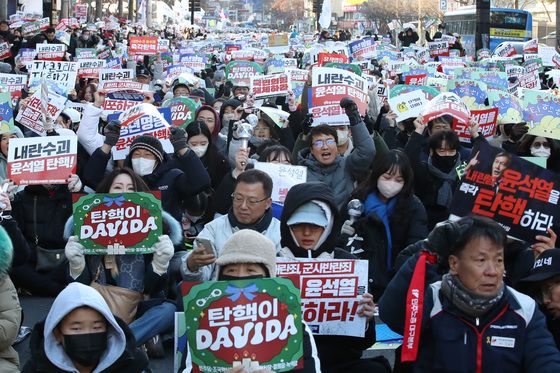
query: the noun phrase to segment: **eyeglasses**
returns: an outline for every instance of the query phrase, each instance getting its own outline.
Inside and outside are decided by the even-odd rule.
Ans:
[[[313,147],[316,148],[321,148],[325,146],[325,145],[330,146],[336,144],[335,140],[330,138],[326,140],[317,140],[312,143]]]
[[[548,149],[550,147],[548,142],[544,141],[546,142],[533,142],[532,147],[536,148],[537,149],[541,148]]]
[[[246,198],[238,194],[232,193],[231,195],[234,204],[242,205],[244,201],[245,202],[250,206],[254,206],[267,200],[270,197],[266,197],[260,200],[255,199],[257,198],[252,197]]]

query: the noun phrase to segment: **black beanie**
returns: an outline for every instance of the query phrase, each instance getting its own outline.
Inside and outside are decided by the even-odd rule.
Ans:
[[[147,150],[154,154],[159,163],[163,163],[164,155],[163,147],[159,139],[153,136],[147,135],[142,135],[133,140],[130,147],[130,156],[137,149],[142,149]]]

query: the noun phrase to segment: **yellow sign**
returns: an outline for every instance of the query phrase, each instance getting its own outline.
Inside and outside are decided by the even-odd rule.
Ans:
[[[289,42],[289,38],[288,34],[277,34],[273,35],[269,35],[269,40],[268,38],[269,43],[269,47],[288,46]]]
[[[511,29],[495,28],[491,28],[490,31],[490,35],[493,37],[515,38],[519,38],[522,39],[528,37],[527,35],[527,31],[525,30],[515,30]]]
[[[368,1],[366,0],[343,0],[343,7],[346,6],[360,5]]]

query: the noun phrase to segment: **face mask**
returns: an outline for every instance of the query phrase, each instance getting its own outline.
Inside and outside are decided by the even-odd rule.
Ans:
[[[83,34],[81,36],[82,40],[86,41],[89,40],[90,36],[91,35]]]
[[[204,145],[202,146],[197,146],[191,147],[189,146],[192,151],[200,158],[206,153],[208,146],[209,145]]]
[[[549,158],[551,154],[551,152],[550,148],[545,148],[541,146],[540,148],[531,147],[530,150],[532,156]]]
[[[132,165],[134,172],[138,174],[139,176],[143,176],[148,175],[152,173],[155,167],[155,160],[152,160],[144,158],[135,158],[133,159],[132,160]]]
[[[377,187],[379,191],[385,198],[389,199],[397,195],[402,190],[404,186],[404,182],[398,182],[391,180],[383,180],[380,178],[377,183]]]
[[[338,140],[337,145],[342,146],[340,145],[344,145],[348,142],[349,138],[349,131],[347,130],[336,130]]]
[[[63,335],[64,341],[64,350],[70,359],[85,367],[92,367],[98,363],[103,353],[107,348],[107,332],[72,335]]]
[[[260,146],[266,141],[270,139],[266,138],[261,138],[253,136],[250,139],[250,143],[254,146],[258,148]]]
[[[265,276],[263,275],[256,275],[240,277],[227,275],[223,274],[220,274],[218,280],[221,281],[240,280],[246,280],[264,278]]]
[[[223,115],[223,120],[224,124],[227,123],[227,122],[235,119],[235,114],[233,113],[228,113]]]
[[[459,155],[459,153],[458,153],[453,156],[439,156],[435,151],[432,157],[432,164],[437,168],[443,172],[445,173],[449,173],[456,163]]]

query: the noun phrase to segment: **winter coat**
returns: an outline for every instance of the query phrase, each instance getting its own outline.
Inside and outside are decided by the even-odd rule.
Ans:
[[[367,173],[376,152],[374,143],[364,123],[360,122],[359,124],[349,127],[352,135],[354,150],[348,157],[343,157],[338,155],[332,164],[325,166],[318,162],[313,156],[309,148],[301,151],[298,156],[298,164],[307,167],[307,181],[319,181],[328,185],[333,192],[336,203],[338,209],[342,208],[354,187],[354,182]]]
[[[70,284],[55,300],[47,316],[46,320],[35,325],[30,341],[31,358],[26,364],[22,373],[59,373],[68,372],[77,373],[78,371],[66,353],[63,346],[56,341],[53,331],[62,319],[69,313],[78,307],[87,306],[96,310],[106,319],[108,336],[106,352],[102,356],[97,366],[92,373],[102,372],[107,373],[111,372],[118,373],[139,373],[148,368],[148,360],[146,356],[140,349],[136,348],[136,341],[131,331],[123,321],[112,315],[109,308],[99,293],[93,288],[79,284]]]
[[[328,259],[358,259],[354,255],[335,247],[340,231],[340,221],[337,209],[332,193],[324,183],[314,182],[296,185],[292,188],[286,198],[281,219],[282,247],[277,256],[290,259],[296,257],[307,258],[307,251],[299,247],[294,239],[287,222],[296,209],[304,204],[313,200],[322,202],[331,210],[327,217],[329,222],[324,234],[324,241],[317,249],[312,252],[313,257]],[[323,369],[331,371],[336,371],[338,365],[343,366],[352,361],[360,359],[363,351],[375,343],[375,323],[373,318],[368,325],[365,337],[329,336],[314,336]]]
[[[408,47],[412,44],[416,44],[416,43],[419,39],[419,38],[418,34],[414,31],[413,30],[411,35],[407,35],[406,31],[402,31],[398,34],[398,38],[401,42],[403,47]]]
[[[8,274],[12,258],[12,253],[6,251],[13,250],[12,247],[4,242],[0,242],[0,337],[0,372],[5,373],[15,373],[20,371],[19,357],[18,354],[12,346],[17,336],[22,320],[22,309],[18,297],[17,291]],[[3,233],[1,237],[6,237]]]
[[[231,226],[227,214],[217,218],[206,224],[203,230],[196,237],[208,239],[213,243],[214,255],[218,259],[225,243],[239,228]],[[216,266],[213,264],[200,267],[197,272],[191,272],[186,265],[182,265],[183,272],[186,268],[184,275],[193,281],[210,280],[217,278]],[[261,233],[270,239],[275,245],[278,251],[280,248],[280,223],[277,219],[273,217],[267,229]]]
[[[413,368],[413,372],[430,372],[434,373],[453,372],[509,372],[538,372],[543,373],[560,371],[560,354],[550,333],[546,328],[545,319],[533,299],[509,287],[505,287],[504,296],[486,314],[478,318],[471,317],[460,311],[441,291],[441,281],[433,281],[437,276],[434,265],[427,265],[423,309],[420,334],[418,356]],[[391,329],[400,334],[404,332],[406,298],[414,269],[419,256],[415,255],[406,262],[390,283],[379,303],[380,317]]]
[[[388,240],[384,223],[374,212],[359,218],[352,224],[356,231],[356,235],[363,238],[361,245],[363,252],[358,253],[352,252],[360,259],[366,259],[369,263],[370,288],[376,300],[380,298],[387,285],[398,269],[396,259],[399,253],[409,245],[426,238],[428,234],[426,210],[418,198],[414,195],[405,201],[397,200],[395,208],[389,218],[389,225],[391,234],[392,250],[392,269],[387,271]],[[346,246],[348,235],[342,235],[345,240],[340,246],[351,252],[351,246]]]
[[[171,158],[165,153],[163,162],[158,164],[152,174],[146,175],[142,177],[151,190],[159,190],[161,194],[162,207],[180,222],[182,215],[181,206],[183,200],[199,193],[210,185],[210,179],[202,163],[193,151],[188,151],[182,157]],[[90,158],[84,170],[84,183],[95,189],[103,176],[111,155],[103,152],[102,149],[97,149]],[[129,154],[124,163],[126,167],[132,168]],[[188,173],[181,171],[182,170],[188,170]]]
[[[4,181],[7,177],[7,156],[6,156],[0,152],[0,183]],[[14,127],[14,131],[18,139],[19,138],[23,138],[24,136],[22,132],[18,127]],[[0,136],[1,138],[1,133]]]

